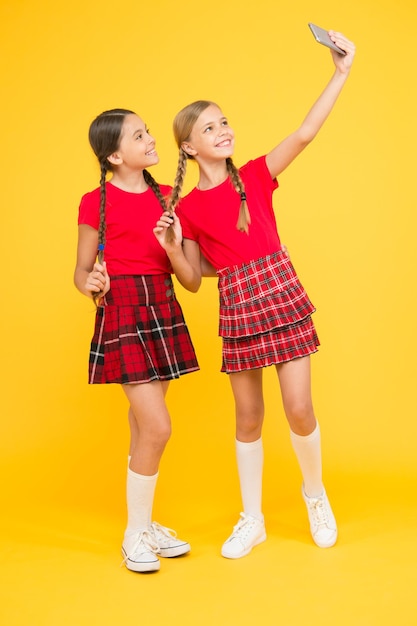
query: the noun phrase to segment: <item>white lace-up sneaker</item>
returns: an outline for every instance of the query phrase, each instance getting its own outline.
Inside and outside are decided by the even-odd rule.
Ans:
[[[302,490],[302,495],[307,507],[308,515],[310,524],[310,528],[313,539],[317,546],[324,548],[331,547],[336,543],[337,537],[337,527],[335,518],[325,491],[324,489],[322,496],[318,497],[308,497],[305,493],[303,485]]]
[[[155,522],[153,522],[151,526],[151,532],[153,535],[155,543],[159,546],[159,556],[168,558],[172,557],[176,557],[190,552],[191,548],[189,543],[176,538],[176,532]]]
[[[232,533],[223,545],[221,552],[222,556],[232,559],[240,558],[246,555],[257,545],[266,540],[266,535],[264,522],[252,516],[241,513],[239,521],[234,527]]]
[[[124,558],[121,565],[125,565],[130,570],[137,572],[145,572],[158,571],[160,568],[160,562],[156,555],[159,553],[159,547],[155,540],[153,533],[150,529],[145,529],[132,534],[125,537],[122,547],[122,554]]]

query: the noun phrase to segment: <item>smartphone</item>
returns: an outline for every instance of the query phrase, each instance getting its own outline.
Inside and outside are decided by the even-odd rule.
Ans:
[[[316,40],[318,42],[336,51],[342,55],[346,55],[346,52],[334,44],[330,38],[326,30],[315,25],[311,23],[308,23],[312,33]]]

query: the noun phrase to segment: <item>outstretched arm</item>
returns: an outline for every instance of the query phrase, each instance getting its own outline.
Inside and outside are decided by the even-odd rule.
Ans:
[[[175,213],[171,214],[165,211],[158,221],[156,227],[152,230],[160,244],[165,250],[170,261],[175,274],[181,285],[190,291],[197,292],[201,284],[202,273],[199,247],[197,243],[188,239],[183,242],[181,225],[178,217]],[[171,242],[167,242],[166,234],[167,228],[173,224],[175,239]]]
[[[272,178],[278,176],[302,151],[314,138],[317,134],[332,110],[349,74],[355,54],[355,45],[339,33],[329,30],[329,35],[336,45],[345,51],[347,55],[342,55],[331,49],[331,53],[335,67],[335,71],[329,82],[306,116],[300,127],[274,148],[266,157],[266,162]]]

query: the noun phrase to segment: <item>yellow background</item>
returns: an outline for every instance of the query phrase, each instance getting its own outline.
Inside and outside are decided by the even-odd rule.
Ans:
[[[2,277],[1,336],[1,555],[4,624],[13,625],[157,623],[200,624],[345,624],[417,623],[411,580],[417,563],[416,518],[416,243],[416,3],[410,0],[306,1],[208,2],[156,0],[149,2],[2,0],[0,4],[2,171],[0,251]],[[200,361],[201,371],[172,383],[168,397],[175,432],[162,461],[154,517],[191,538],[193,555],[167,564],[157,577],[134,576],[118,568],[118,552],[125,521],[124,491],[128,435],[125,398],[118,386],[87,386],[87,362],[94,315],[93,305],[72,287],[77,233],[77,213],[80,196],[98,185],[99,173],[87,139],[88,125],[100,111],[113,107],[132,108],[144,118],[156,138],[161,163],[151,171],[160,182],[172,183],[178,156],[170,130],[174,114],[193,99],[208,98],[219,103],[237,133],[236,164],[268,151],[298,125],[332,73],[330,54],[312,38],[306,22],[344,31],[357,44],[357,56],[347,86],[319,137],[281,177],[275,203],[281,237],[316,308],[315,320],[322,346],[312,361],[315,408],[322,427],[325,480],[339,521],[340,539],[333,551],[312,548],[300,494],[300,476],[290,444],[274,370],[265,371],[266,398],[264,507],[270,540],[245,559],[233,564],[220,558],[219,549],[241,510],[234,456],[234,413],[227,377],[219,373],[221,345],[217,335],[217,295],[215,279],[207,280],[197,295],[177,289]],[[196,179],[190,164],[187,189]]]

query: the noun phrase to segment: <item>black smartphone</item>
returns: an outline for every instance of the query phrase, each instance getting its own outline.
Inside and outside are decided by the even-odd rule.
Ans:
[[[342,55],[346,55],[346,52],[334,44],[330,38],[326,30],[315,25],[311,23],[307,23],[316,41],[336,51]]]

